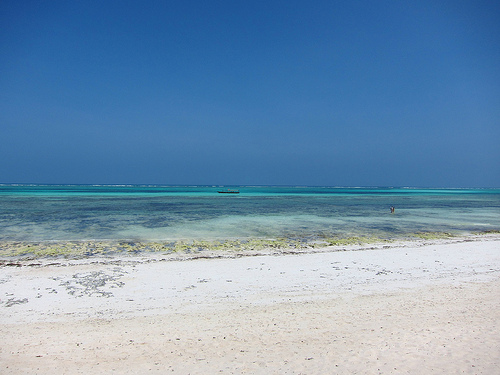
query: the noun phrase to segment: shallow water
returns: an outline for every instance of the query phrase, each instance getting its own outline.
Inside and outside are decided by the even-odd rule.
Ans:
[[[89,240],[116,240],[129,239],[145,241],[157,241],[202,239],[206,240],[283,238],[310,241],[333,236],[349,237],[359,235],[386,238],[402,237],[417,232],[441,232],[462,233],[500,229],[500,189],[450,189],[362,188],[285,187],[149,186],[78,186],[0,185],[0,241]],[[216,191],[229,188],[238,189],[241,194],[220,194]],[[395,213],[391,215],[390,206],[395,206]]]

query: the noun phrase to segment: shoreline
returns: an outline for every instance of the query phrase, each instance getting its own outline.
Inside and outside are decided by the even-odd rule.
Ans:
[[[447,240],[409,243],[375,251],[337,251],[297,254],[176,261],[148,256],[76,260],[50,265],[50,258],[43,266],[3,267],[0,279],[0,333],[4,339],[0,347],[0,369],[5,374],[52,373],[111,373],[136,374],[148,371],[190,374],[217,373],[286,374],[358,373],[362,374],[419,373],[424,372],[486,374],[497,373],[500,366],[500,236],[491,235],[481,240],[453,242]]]
[[[242,240],[236,239],[203,241],[198,240],[161,241],[149,240],[58,240],[36,241],[0,241],[0,268],[8,266],[34,266],[57,263],[66,264],[73,262],[119,262],[123,261],[138,262],[165,261],[232,258],[259,256],[324,253],[347,251],[357,251],[390,249],[398,247],[415,247],[442,244],[484,241],[495,241],[500,239],[500,231],[487,231],[479,233],[470,233],[457,235],[440,232],[423,232],[399,238],[386,239],[366,236],[342,237],[331,238],[327,241],[315,241],[308,243],[283,239],[267,239]]]

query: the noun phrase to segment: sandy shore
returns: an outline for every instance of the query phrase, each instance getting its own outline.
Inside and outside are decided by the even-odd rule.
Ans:
[[[64,261],[25,262],[18,266],[5,266],[0,269],[0,374],[142,374],[150,372],[188,374],[403,374],[500,374],[500,236],[486,236],[481,239],[428,243],[408,243],[385,249],[308,254],[180,261],[170,261],[159,257],[117,258]]]

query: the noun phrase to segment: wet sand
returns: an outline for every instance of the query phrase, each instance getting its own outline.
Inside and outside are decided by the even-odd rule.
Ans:
[[[148,372],[190,374],[226,373],[231,374],[402,374],[440,373],[491,374],[500,372],[500,237],[486,236],[476,240],[402,243],[392,248],[307,254],[179,261],[173,261],[157,256],[100,258],[60,261],[47,260],[23,262],[0,268],[0,373],[5,374],[99,374],[103,373],[140,374]]]

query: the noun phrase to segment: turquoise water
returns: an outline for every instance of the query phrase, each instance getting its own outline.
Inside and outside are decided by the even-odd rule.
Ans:
[[[111,240],[130,239],[134,240],[227,239],[261,239],[286,238],[313,241],[326,236],[345,236],[364,235],[394,238],[417,232],[443,232],[462,233],[500,229],[500,189],[422,189],[400,188],[359,188],[236,186],[81,186],[0,185],[0,241],[90,240]],[[240,194],[218,194],[217,190],[238,189]],[[390,206],[395,206],[395,213],[391,215]]]

